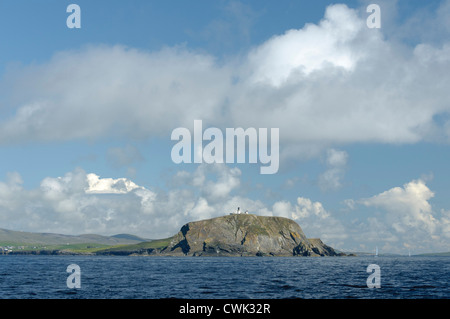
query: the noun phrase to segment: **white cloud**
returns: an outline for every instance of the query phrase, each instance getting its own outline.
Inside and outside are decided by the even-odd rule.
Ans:
[[[198,166],[196,170],[192,173],[185,171],[179,171],[174,178],[175,185],[182,185],[182,184],[194,186],[200,195],[210,202],[217,202],[229,197],[232,191],[236,189],[240,186],[240,180],[241,172],[237,167],[231,168],[224,164],[204,164]]]
[[[194,52],[185,47],[165,48],[159,51],[148,52],[121,46],[92,46],[78,50],[58,53],[46,63],[35,66],[26,66],[4,76],[4,81],[10,89],[5,94],[4,103],[8,103],[13,115],[0,122],[0,143],[14,143],[18,141],[92,139],[120,136],[143,138],[154,136],[167,137],[175,127],[192,127],[194,119],[201,119],[210,126],[223,127],[280,127],[280,147],[283,156],[298,158],[298,155],[317,154],[335,144],[360,142],[413,143],[448,134],[446,130],[433,121],[437,115],[449,112],[448,90],[450,75],[442,70],[450,69],[449,42],[420,43],[411,49],[383,36],[383,28],[379,30],[365,27],[366,14],[359,16],[357,11],[342,5],[328,6],[322,21],[275,36],[249,51],[245,58],[219,63],[215,57],[207,54]]]
[[[124,194],[141,187],[140,187],[131,181],[124,178],[113,179],[111,178],[100,178],[95,174],[91,173],[86,175],[88,185],[85,189],[86,193],[93,193],[102,194],[100,193],[109,194]]]
[[[322,190],[335,190],[339,189],[342,185],[342,180],[345,172],[345,168],[347,163],[348,156],[347,152],[333,149],[329,149],[327,152],[326,165],[327,163],[328,168],[325,172],[320,175],[318,180],[319,186]]]
[[[309,199],[308,198],[298,197],[297,200],[296,212],[292,215],[297,219],[308,218],[306,217],[314,216],[318,217],[320,219],[324,219],[328,217],[329,217],[329,213],[324,209],[323,205],[319,202],[313,202]]]
[[[431,251],[446,251],[450,250],[448,212],[444,210],[439,213],[433,207],[430,202],[435,193],[427,186],[424,180],[418,179],[404,184],[402,187],[395,187],[369,198],[352,201],[353,208],[356,215],[355,225],[348,229],[355,241],[381,246],[384,251],[396,252],[405,254],[409,248],[412,253]],[[358,205],[376,209],[375,212],[366,212],[362,214]]]
[[[94,139],[111,136],[146,137],[153,135],[165,134],[176,127],[192,125],[191,119],[196,118],[208,119],[213,117],[217,109],[222,103],[230,79],[228,70],[215,64],[214,57],[189,51],[184,48],[167,48],[157,52],[145,52],[121,46],[90,46],[78,51],[59,52],[48,62],[42,65],[25,67],[8,76],[9,85],[13,86],[11,95],[21,104],[10,105],[16,109],[16,115],[0,124],[3,142],[22,140],[67,140],[83,138]]]
[[[345,228],[344,224],[323,207],[323,204],[319,202],[314,202],[307,198],[301,197],[297,197],[297,204],[295,207],[295,213],[292,215],[296,217],[295,219],[303,228],[308,237],[317,237],[322,239],[326,243],[335,247],[343,247],[343,242],[348,236],[348,232]]]
[[[347,163],[348,158],[348,154],[344,151],[340,151],[335,149],[329,149],[327,152],[327,157],[326,161],[328,166],[335,167],[342,167],[346,165]]]
[[[440,72],[438,68],[447,69],[450,65],[440,45],[428,44],[432,53],[425,55],[414,54],[415,48],[408,48],[384,38],[380,30],[368,29],[365,25],[365,18],[356,16],[355,11],[341,5],[329,7],[325,17],[318,25],[308,25],[301,29],[288,31],[267,41],[250,52],[241,79],[230,104],[230,115],[234,122],[244,123],[248,126],[267,126],[280,127],[280,134],[282,155],[295,157],[320,154],[322,150],[332,145],[359,142],[414,143],[425,139],[432,140],[438,134],[445,134],[444,130],[433,122],[433,117],[441,112],[448,112],[448,94],[443,88],[450,83],[450,77],[440,74],[438,87],[429,85]],[[324,56],[311,60],[301,54],[315,48],[313,38],[331,49],[323,49]],[[352,63],[347,67],[341,62],[341,55],[348,56]],[[296,61],[297,54],[302,58]]]
[[[450,211],[448,211],[442,210],[442,215],[443,215],[441,220],[442,234],[446,239],[450,239]]]
[[[299,196],[294,204],[288,201],[279,201],[274,203],[272,209],[274,216],[280,216],[292,219],[299,224],[307,237],[312,238],[321,238],[326,243],[334,247],[341,247],[344,245],[344,241],[348,236],[344,225],[323,207],[322,203],[312,201],[311,199]]]
[[[356,12],[343,5],[335,5],[327,8],[324,18],[319,25],[308,24],[302,29],[293,29],[280,36],[275,36],[248,54],[251,71],[250,81],[256,83],[260,82],[267,83],[279,87],[295,72],[302,73],[308,75],[315,71],[319,71],[327,67],[338,68],[350,71],[354,68],[359,58],[359,53],[352,50],[350,45],[361,31],[364,26],[362,20],[357,17]]]
[[[411,230],[411,228],[418,229],[424,229],[430,234],[434,233],[437,226],[437,221],[433,215],[432,207],[429,201],[435,195],[426,185],[422,180],[415,180],[405,184],[403,187],[396,187],[367,199],[361,200],[361,203],[367,206],[373,206],[382,208],[388,212],[388,219],[392,222],[392,226],[398,233],[404,233]]]
[[[210,217],[215,213],[215,209],[209,205],[209,204],[205,198],[201,197],[200,197],[191,211],[191,216],[196,220],[206,219]]]

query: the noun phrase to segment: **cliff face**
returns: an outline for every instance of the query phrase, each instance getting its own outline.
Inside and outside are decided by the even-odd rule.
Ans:
[[[171,238],[169,245],[160,251],[161,255],[212,256],[333,256],[337,255],[333,248],[326,245],[319,239],[308,239],[298,224],[288,218],[258,216],[250,214],[242,214],[238,215],[229,215],[211,219],[193,222],[184,225],[178,234]]]

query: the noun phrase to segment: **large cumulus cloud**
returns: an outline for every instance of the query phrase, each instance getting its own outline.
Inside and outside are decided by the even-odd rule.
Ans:
[[[332,5],[327,8],[323,19],[317,24],[308,24],[301,28],[286,31],[253,48],[243,57],[232,58],[224,62],[211,55],[184,46],[167,48],[151,52],[120,46],[90,46],[79,50],[56,53],[47,63],[20,68],[5,76],[2,86],[5,94],[3,102],[9,109],[0,123],[0,142],[88,139],[92,140],[114,136],[138,137],[167,136],[178,126],[191,127],[194,119],[202,119],[208,125],[223,127],[280,127],[280,145],[283,156],[297,156],[316,152],[331,145],[358,142],[413,143],[438,137],[448,139],[448,122],[435,120],[450,110],[448,99],[449,73],[444,71],[450,68],[450,42],[425,42],[409,45],[400,44],[395,37],[386,37],[381,29],[369,29],[365,24],[365,16],[344,5]]]

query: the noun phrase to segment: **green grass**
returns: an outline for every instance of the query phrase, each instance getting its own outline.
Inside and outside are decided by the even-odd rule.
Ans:
[[[54,250],[63,250],[70,251],[78,253],[91,253],[111,246],[109,245],[104,244],[88,243],[82,243],[80,244],[75,244],[61,245],[49,246],[49,249]]]
[[[168,238],[156,240],[154,240],[147,242],[143,242],[136,244],[124,245],[110,246],[105,249],[101,250],[105,252],[111,251],[109,252],[119,251],[130,252],[143,250],[150,249],[162,249],[166,247],[171,243],[172,237]]]
[[[0,247],[12,247],[13,251],[29,252],[34,251],[44,251],[42,250],[51,251],[56,250],[77,253],[94,253],[100,251],[137,251],[147,249],[163,249],[169,245],[172,237],[169,238],[149,241],[136,244],[127,244],[111,245],[95,243],[58,244],[56,245],[52,244],[39,244],[7,241],[0,242]]]

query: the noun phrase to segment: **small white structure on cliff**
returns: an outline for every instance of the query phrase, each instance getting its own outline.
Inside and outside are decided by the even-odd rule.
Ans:
[[[240,207],[238,207],[236,211],[232,213],[230,213],[230,215],[237,214],[243,214],[240,209]],[[245,214],[248,214],[248,210],[247,211],[246,209]]]

